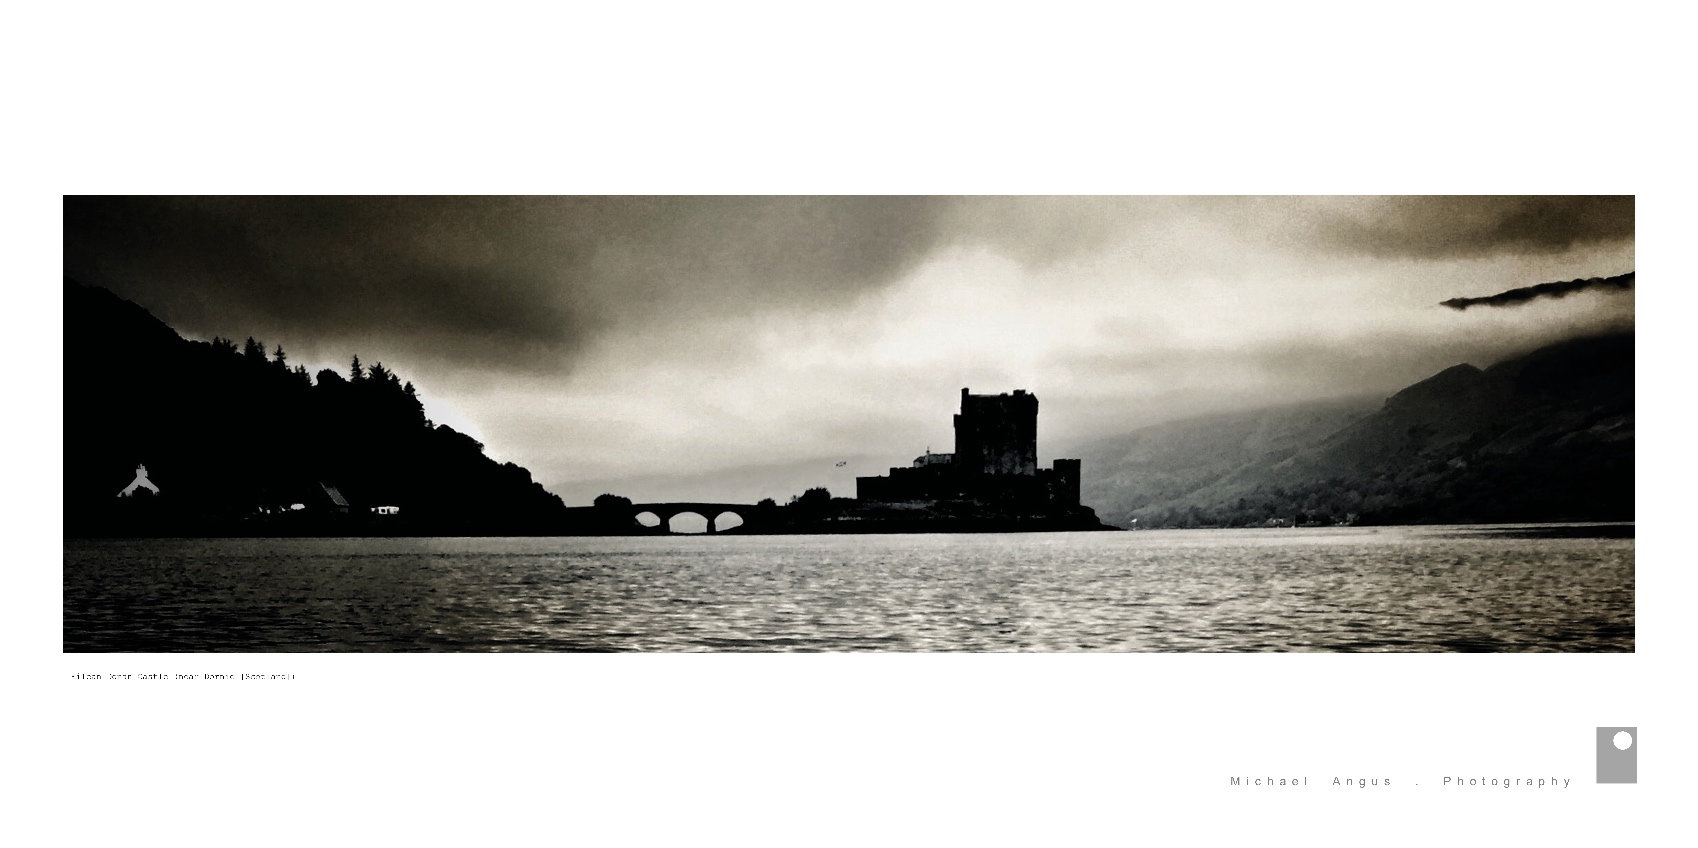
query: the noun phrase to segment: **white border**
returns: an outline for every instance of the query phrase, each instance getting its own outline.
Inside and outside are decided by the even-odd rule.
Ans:
[[[1687,559],[1675,542],[1691,465],[1681,432],[1688,295],[1678,276],[1686,226],[1682,133],[1657,116],[1683,111],[1672,26],[1627,3],[1598,8],[1439,3],[1371,11],[1355,4],[1204,5],[1181,12],[1089,6],[649,4],[589,12],[538,11],[522,4],[455,9],[376,4],[98,6],[27,13],[18,21],[12,163],[21,180],[6,216],[17,266],[2,355],[24,387],[7,417],[20,424],[5,505],[23,539],[5,603],[16,735],[10,758],[23,831],[73,845],[145,838],[192,844],[502,843],[547,839],[583,844],[1059,844],[1191,840],[1624,842],[1666,832],[1693,753],[1685,698]],[[93,657],[60,654],[58,503],[62,373],[39,349],[58,344],[58,197],[66,192],[229,193],[1032,193],[1637,193],[1640,201],[1642,441],[1638,653],[1624,656],[592,657],[553,656]],[[1423,775],[1450,769],[1559,771],[1577,784],[1566,792],[1256,794],[1225,788],[1229,774]],[[270,689],[93,689],[68,680],[78,670],[240,671],[250,666],[299,675]],[[1639,725],[1646,739],[1637,788],[1590,784],[1592,726]]]

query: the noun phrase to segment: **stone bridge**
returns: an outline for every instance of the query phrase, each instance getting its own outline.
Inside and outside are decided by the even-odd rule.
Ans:
[[[741,527],[750,528],[756,523],[758,512],[756,506],[751,504],[696,502],[675,502],[671,503],[636,503],[629,508],[633,519],[646,512],[659,517],[659,525],[654,529],[659,532],[670,533],[670,521],[678,515],[692,513],[702,516],[707,520],[707,534],[718,533],[717,518],[728,511],[742,519]]]

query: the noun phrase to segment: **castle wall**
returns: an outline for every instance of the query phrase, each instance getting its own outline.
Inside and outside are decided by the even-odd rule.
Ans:
[[[1056,479],[1054,500],[1058,505],[1079,506],[1081,495],[1081,459],[1056,459],[1053,463],[1053,473]]]
[[[951,499],[960,496],[960,485],[952,465],[934,464],[917,467],[894,467],[889,469],[889,475],[880,477],[857,477],[857,499],[890,503],[910,501]]]

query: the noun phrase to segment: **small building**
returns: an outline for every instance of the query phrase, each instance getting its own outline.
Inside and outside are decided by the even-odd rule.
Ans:
[[[387,516],[398,515],[400,510],[398,506],[376,506],[371,509],[374,514]]]
[[[148,477],[145,465],[138,465],[134,480],[118,494],[118,497],[131,497],[136,495],[139,491],[144,489],[154,495],[160,494],[160,490]]]
[[[349,512],[349,503],[336,486],[321,483],[317,484],[328,500],[331,508],[337,512],[344,513]]]

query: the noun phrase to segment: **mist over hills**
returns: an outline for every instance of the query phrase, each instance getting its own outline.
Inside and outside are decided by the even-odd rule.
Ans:
[[[1378,404],[1361,400],[1292,406],[1162,424],[1084,447],[1084,497],[1111,523],[1149,527],[1240,526],[1269,523],[1443,523],[1632,520],[1634,512],[1634,336],[1632,331],[1564,341],[1484,368],[1461,363],[1400,391]]]
[[[1371,412],[1381,399],[1365,397],[1307,403],[1242,412],[1223,413],[1151,425],[1124,435],[1083,443],[1069,453],[1082,459],[1082,501],[1095,507],[1106,522],[1131,527],[1135,518],[1148,522],[1153,507],[1183,505],[1188,495],[1206,489],[1259,462],[1291,456]]]

